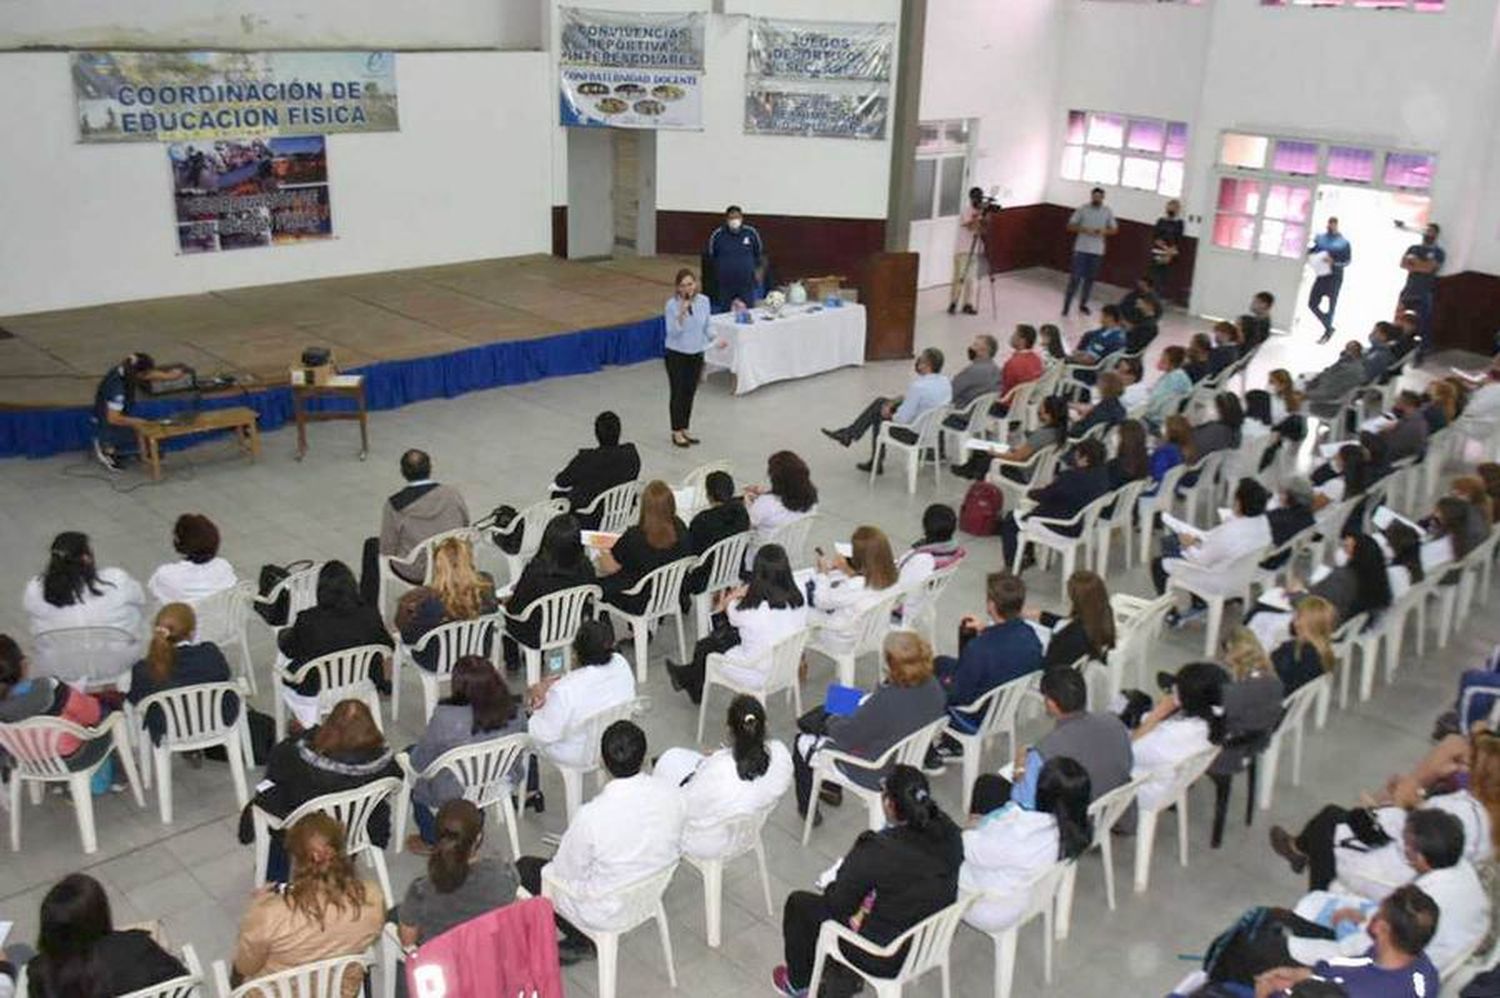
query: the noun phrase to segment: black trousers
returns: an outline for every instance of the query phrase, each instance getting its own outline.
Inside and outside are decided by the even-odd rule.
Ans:
[[[1351,813],[1348,809],[1335,805],[1328,805],[1316,814],[1296,837],[1296,847],[1308,857],[1308,876],[1309,890],[1326,890],[1336,876],[1335,837],[1337,825],[1348,822]]]
[[[541,870],[550,860],[533,856],[522,856],[517,859],[515,864],[519,880],[522,886],[535,897],[540,897],[542,893]],[[560,915],[555,915],[556,925],[566,939],[574,943],[592,944],[588,937]]]
[[[1252,931],[1242,931],[1235,935],[1219,956],[1213,974],[1214,981],[1253,985],[1256,976],[1273,968],[1301,966],[1290,954],[1287,940],[1292,937],[1332,940],[1336,936],[1331,930],[1302,918],[1289,909],[1273,908],[1266,911],[1264,920]]]
[[[1000,520],[998,530],[1001,540],[1004,560],[1001,569],[1008,571],[1014,562],[1019,540],[1020,527],[1014,512],[1008,512]]]
[[[821,924],[834,917],[823,894],[796,890],[787,897],[783,917],[784,953],[790,981],[796,987],[806,989],[810,983],[816,955],[816,943]],[[900,968],[906,952],[898,952],[894,958],[874,959],[850,947],[841,946],[841,958],[876,976],[893,976]],[[824,981],[820,991],[821,998],[843,998],[854,994],[859,982],[852,974],[830,961],[825,964]]]
[[[896,401],[883,397],[877,397],[871,401],[844,430],[855,440],[862,438],[868,431],[871,435],[871,460],[875,459],[876,443],[881,425],[885,422],[883,410],[886,405],[892,404]],[[904,427],[899,426],[892,429],[892,436],[904,443],[914,443],[917,439],[916,433]]]
[[[665,352],[665,363],[669,384],[669,409],[672,432],[685,431],[689,428],[694,400],[704,364],[703,354],[683,353],[668,349]]]

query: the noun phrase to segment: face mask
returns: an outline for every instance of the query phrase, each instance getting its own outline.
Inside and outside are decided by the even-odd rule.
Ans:
[[[728,219],[727,225],[730,231],[737,231],[741,228],[742,222],[739,218]]]
[[[1423,239],[1424,244],[1429,245],[1433,245],[1436,240],[1436,236],[1432,234],[1424,234]]]
[[[967,351],[968,360],[973,361],[977,359],[977,352],[974,348],[970,347]]]

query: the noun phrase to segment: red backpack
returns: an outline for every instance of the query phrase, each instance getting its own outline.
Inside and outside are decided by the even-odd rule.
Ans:
[[[959,527],[965,533],[976,536],[989,536],[996,533],[1000,516],[1003,512],[1004,498],[1002,491],[993,482],[979,481],[972,484],[965,493],[959,513]]]

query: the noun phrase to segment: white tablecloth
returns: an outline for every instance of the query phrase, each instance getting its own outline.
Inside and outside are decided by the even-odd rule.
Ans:
[[[779,317],[773,319],[761,309],[752,310],[756,321],[749,325],[736,324],[730,312],[712,317],[709,328],[716,338],[728,341],[724,349],[711,345],[704,355],[707,366],[731,370],[736,377],[735,394],[744,394],[771,382],[802,377],[845,366],[864,364],[866,310],[859,304],[847,304],[836,309],[814,305],[785,307]]]

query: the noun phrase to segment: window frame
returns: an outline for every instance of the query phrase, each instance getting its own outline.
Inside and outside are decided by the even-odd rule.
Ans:
[[[1187,164],[1191,149],[1192,128],[1188,122],[1160,116],[1098,109],[1069,108],[1065,112],[1065,123],[1060,154],[1057,165],[1057,176],[1063,180],[1181,200],[1185,196],[1187,187]],[[1155,163],[1154,184],[1149,188],[1124,181],[1131,160]],[[1132,146],[1131,141],[1136,126],[1154,126],[1161,138],[1160,146],[1155,151]],[[1091,141],[1097,137],[1096,119],[1118,119],[1120,144],[1116,145]],[[1175,191],[1163,185],[1168,162],[1180,166],[1179,188]],[[1091,172],[1091,166],[1113,157],[1112,180]],[[1170,155],[1173,131],[1179,127],[1184,135],[1180,157]],[[1082,115],[1081,140],[1073,141],[1074,118]],[[1077,176],[1070,175],[1076,160]]]
[[[913,162],[930,161],[934,162],[932,184],[929,194],[929,214],[919,218],[914,210],[912,214],[912,222],[936,222],[959,217],[965,201],[965,185],[971,176],[979,124],[979,118],[953,118],[919,122],[919,127],[937,126],[939,140],[924,145],[919,137],[913,156]],[[941,214],[944,164],[956,159],[962,160],[958,210],[951,214]],[[947,138],[949,126],[963,124],[965,135],[965,142],[955,142]],[[917,195],[913,190],[913,202]]]
[[[1258,7],[1273,9],[1308,9],[1372,11],[1427,15],[1446,13],[1448,0],[1308,0],[1307,0],[1259,0]],[[1443,5],[1435,8],[1422,5],[1435,2]]]

